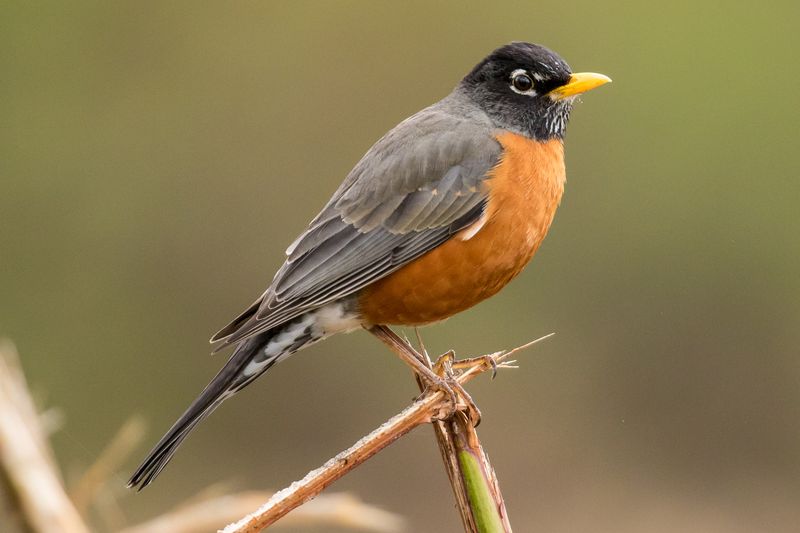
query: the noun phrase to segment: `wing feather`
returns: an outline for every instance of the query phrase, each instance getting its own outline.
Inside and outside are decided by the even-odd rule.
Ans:
[[[213,337],[211,341],[225,341],[220,347],[241,341],[291,319],[308,310],[355,293],[367,285],[393,272],[444,242],[455,233],[479,219],[485,208],[486,192],[483,181],[500,156],[500,149],[487,118],[473,109],[461,109],[460,115],[446,110],[443,101],[404,121],[375,144],[356,166],[322,211],[287,250],[287,259],[262,297],[233,322]]]

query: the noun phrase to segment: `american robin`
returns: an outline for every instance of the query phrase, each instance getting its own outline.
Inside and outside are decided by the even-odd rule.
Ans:
[[[226,364],[149,454],[130,479],[129,486],[145,487],[158,475],[193,428],[223,402],[286,357],[333,334],[384,325],[422,325],[445,319],[495,294],[524,268],[544,239],[561,198],[565,180],[563,139],[575,96],[611,81],[607,76],[591,73],[573,74],[564,59],[542,46],[516,41],[495,50],[470,71],[448,96],[401,122],[370,148],[309,226],[286,250],[287,258],[262,296],[210,340],[221,348],[234,344],[235,350]]]

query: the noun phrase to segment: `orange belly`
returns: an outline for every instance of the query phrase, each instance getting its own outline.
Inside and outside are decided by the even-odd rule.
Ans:
[[[495,294],[521,271],[530,260],[546,235],[562,196],[565,178],[562,141],[555,140],[541,143],[516,134],[505,133],[496,137],[503,148],[503,156],[485,182],[489,194],[485,214],[475,227],[466,228],[441,245],[390,275],[366,287],[358,297],[363,318],[371,324],[421,325],[441,320],[466,309]]]

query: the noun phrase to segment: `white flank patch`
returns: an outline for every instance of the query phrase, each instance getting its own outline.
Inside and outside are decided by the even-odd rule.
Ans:
[[[457,234],[458,240],[466,241],[472,238],[483,228],[486,223],[488,219],[488,215],[487,211],[484,211],[479,220],[473,223],[473,224],[462,230]]]
[[[345,307],[342,303],[334,302],[323,307],[312,313],[316,319],[316,327],[319,327],[322,333],[326,336],[337,333],[343,333],[352,331],[361,327],[361,321],[356,313],[350,312],[346,312]]]
[[[247,364],[241,373],[246,376],[253,376],[263,371],[268,365],[281,361],[295,351],[315,343],[333,334],[349,332],[361,327],[361,322],[356,313],[346,311],[346,307],[343,303],[334,302],[316,310],[310,311],[291,322],[284,325],[282,330],[271,338],[262,350],[263,357],[256,357]],[[296,345],[299,341],[303,341],[300,345]]]

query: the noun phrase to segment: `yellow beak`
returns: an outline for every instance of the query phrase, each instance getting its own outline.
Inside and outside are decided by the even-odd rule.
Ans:
[[[610,78],[602,74],[594,73],[576,73],[571,75],[569,82],[566,84],[556,88],[547,93],[552,99],[559,100],[583,93],[612,81]]]

